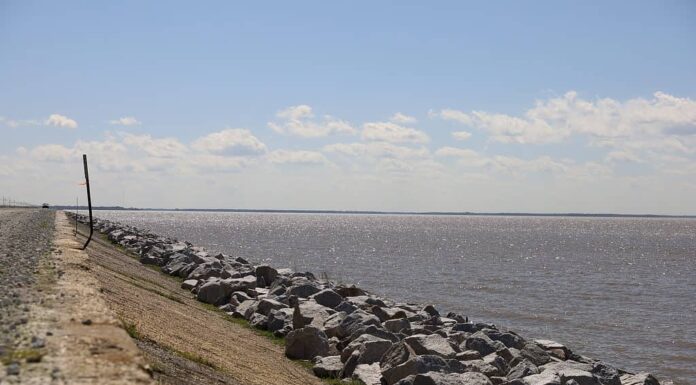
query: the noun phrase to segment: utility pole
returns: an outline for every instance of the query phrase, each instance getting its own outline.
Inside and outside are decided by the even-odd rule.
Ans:
[[[83,153],[83,161],[85,178],[87,191],[88,204],[89,210],[90,228],[90,232],[88,238],[86,242],[82,248],[82,250],[86,249],[86,248],[90,242],[93,235],[93,227],[92,206],[91,199],[90,184],[88,170],[87,159],[87,155]]]

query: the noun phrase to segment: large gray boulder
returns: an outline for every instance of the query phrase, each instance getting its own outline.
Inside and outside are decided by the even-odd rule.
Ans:
[[[339,337],[341,329],[341,323],[347,315],[345,312],[338,312],[331,315],[324,323],[323,328],[328,337]]]
[[[525,358],[532,362],[534,365],[539,366],[543,365],[551,361],[551,358],[547,352],[540,347],[536,343],[530,342],[526,342],[520,352],[520,354]]]
[[[317,302],[317,303],[321,305],[332,309],[338,306],[343,300],[341,296],[334,291],[330,289],[324,289],[310,296],[310,298]]]
[[[343,367],[343,363],[341,361],[340,356],[328,356],[326,357],[322,357],[318,359],[313,367],[313,373],[317,376],[321,378],[338,378],[339,374]]]
[[[529,385],[561,385],[561,380],[559,376],[555,372],[551,371],[545,371],[538,374],[534,374],[524,377],[524,382]]]
[[[140,263],[148,265],[156,265],[161,266],[164,261],[163,258],[162,258],[155,254],[151,253],[142,253],[140,257]]]
[[[484,332],[491,340],[496,341],[503,343],[506,347],[510,348],[523,349],[525,342],[523,338],[512,332],[501,332],[497,330],[486,329]]]
[[[381,322],[394,319],[400,319],[407,318],[406,312],[402,309],[398,308],[384,307],[377,306],[373,306],[370,310],[373,314],[379,318]]]
[[[349,286],[338,286],[334,289],[337,293],[343,297],[351,297],[367,295],[365,291],[353,285]]]
[[[462,350],[474,350],[479,352],[483,356],[496,352],[497,349],[496,342],[490,339],[488,336],[481,332],[476,332],[466,339],[462,347]]]
[[[462,371],[478,372],[482,373],[489,377],[501,376],[505,374],[498,368],[488,363],[481,359],[472,360],[460,362],[461,366],[463,366],[465,370]]]
[[[622,385],[659,385],[659,382],[652,374],[644,372],[634,374],[625,374],[620,377]]]
[[[381,364],[382,370],[382,375],[387,385],[392,385],[396,383],[400,380],[411,375],[421,374],[433,371],[443,371],[448,370],[449,366],[447,362],[442,357],[431,355],[423,355],[419,356],[413,356],[401,364],[393,366]]]
[[[569,360],[565,361],[553,361],[539,367],[540,371],[545,371],[549,370],[558,373],[563,370],[568,369],[576,369],[591,372],[592,370],[592,364],[580,362]]]
[[[371,364],[377,362],[379,362],[384,354],[392,345],[390,341],[381,339],[377,339],[373,341],[367,341],[363,343],[359,346],[357,348],[359,355],[357,360],[357,364]]]
[[[360,364],[353,370],[352,379],[360,381],[366,385],[381,385],[381,372],[379,363],[374,363],[372,364]]]
[[[622,385],[619,372],[616,368],[603,362],[596,362],[593,363],[591,372],[596,376],[599,382],[603,385]]]
[[[411,326],[410,322],[406,319],[400,318],[402,319],[391,319],[382,323],[385,329],[393,333],[397,333],[406,330],[410,330]]]
[[[325,322],[331,315],[333,311],[330,309],[320,305],[313,301],[309,300],[299,304],[294,307],[296,312],[299,312],[302,320],[302,326],[307,326],[307,325],[319,328],[323,328]]]
[[[226,286],[230,291],[230,292],[252,290],[256,288],[256,280],[255,276],[248,275],[243,277],[235,278],[230,278],[222,280],[222,284]]]
[[[375,344],[375,348],[379,346],[378,350],[382,350],[380,356],[375,360],[371,362],[360,362],[363,363],[369,363],[376,362],[380,360],[382,355],[391,347],[392,343],[385,339],[375,336],[368,334],[363,334],[358,337],[351,342],[342,350],[340,355],[343,362],[346,362],[349,357],[353,352],[366,345],[370,346]]]
[[[377,317],[362,310],[357,310],[349,314],[341,321],[337,337],[342,338],[348,336],[352,334],[358,330],[369,325],[375,325],[381,327],[381,323]]]
[[[220,262],[216,260],[212,261],[208,261],[197,265],[194,270],[189,273],[187,279],[199,279],[206,280],[212,277],[220,277],[222,273],[222,266]]]
[[[445,373],[433,371],[421,374],[411,375],[397,382],[397,385],[492,385],[491,380],[483,374],[474,372],[462,373]]]
[[[561,383],[565,384],[571,381],[575,381],[579,385],[600,385],[599,380],[590,372],[577,369],[566,369],[559,371],[559,373],[561,379]]]
[[[358,307],[354,305],[348,301],[342,301],[338,306],[334,308],[334,310],[348,314],[350,314],[359,308],[356,308]]]
[[[258,329],[267,330],[268,326],[268,319],[269,318],[264,315],[257,313],[253,313],[249,319],[249,322],[251,326]]]
[[[257,306],[257,312],[263,315],[267,317],[272,310],[279,310],[288,307],[288,306],[278,301],[273,299],[266,298],[261,300]]]
[[[295,359],[301,359],[308,360],[318,356],[327,356],[329,352],[329,344],[328,339],[325,333],[316,327],[307,326],[303,328],[294,330],[286,336],[285,354],[288,358]]]
[[[228,300],[230,295],[232,291],[229,287],[225,285],[219,280],[213,280],[205,283],[198,289],[197,298],[198,300],[208,304],[221,305]]]
[[[182,282],[181,287],[182,288],[188,290],[190,290],[194,288],[198,284],[198,280],[194,280],[190,279]]]
[[[308,298],[312,295],[318,293],[321,289],[316,286],[316,284],[307,282],[303,283],[295,284],[289,287],[286,292],[290,295],[294,295],[301,298]]]
[[[538,374],[539,372],[537,366],[527,359],[524,359],[515,366],[508,372],[507,376],[510,380],[519,379],[531,375]]]
[[[277,310],[271,310],[268,315],[267,327],[269,331],[274,332],[280,331],[286,329],[292,329],[292,314],[293,310],[290,308],[285,308]]]
[[[257,281],[257,285],[265,287],[271,285],[278,275],[278,271],[268,265],[258,265],[255,270],[255,274]],[[263,285],[260,284],[263,283]]]
[[[187,255],[178,253],[171,256],[166,264],[162,267],[162,271],[167,274],[172,275],[179,275],[179,273],[187,267],[191,265],[191,258]]]
[[[497,376],[504,376],[510,369],[507,361],[502,357],[496,353],[492,353],[484,357],[483,358],[484,363],[490,365],[498,370]]]
[[[352,353],[344,363],[343,368],[339,374],[339,378],[348,378],[352,377],[353,371],[357,368],[359,356],[359,351],[353,351]]]
[[[437,355],[446,358],[454,358],[457,352],[453,348],[448,340],[437,334],[427,335],[418,334],[405,338],[404,342],[410,346],[417,355]]]
[[[571,357],[572,352],[564,345],[552,340],[539,339],[534,341],[541,348],[551,355],[562,360],[565,360]]]

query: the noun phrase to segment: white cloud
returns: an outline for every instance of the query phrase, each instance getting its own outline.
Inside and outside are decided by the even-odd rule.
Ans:
[[[157,158],[175,158],[184,155],[189,149],[175,138],[154,138],[148,134],[140,135],[130,134],[126,134],[122,134],[123,138],[123,143],[138,149],[144,152],[148,155]]]
[[[253,161],[247,157],[237,156],[224,156],[212,154],[193,154],[184,164],[184,166],[189,166],[195,169],[207,171],[217,171],[238,170],[249,166],[253,164]]]
[[[54,144],[47,144],[45,145],[40,145],[32,149],[29,153],[32,158],[39,161],[58,162],[67,162],[71,160],[76,159],[81,155],[75,148],[68,148],[62,145]],[[26,153],[26,149],[23,151],[18,148],[18,152]]]
[[[613,173],[610,167],[593,162],[588,162],[579,164],[569,159],[554,159],[545,155],[529,159],[503,155],[488,156],[470,149],[451,147],[442,147],[435,151],[435,156],[455,158],[459,166],[467,168],[483,168],[491,172],[509,175],[520,178],[533,173],[548,173],[561,178],[582,179],[598,179],[606,177]]]
[[[479,158],[481,157],[479,153],[473,150],[454,147],[450,147],[446,146],[438,149],[435,151],[435,155],[439,156],[448,157],[471,158]]]
[[[267,151],[266,145],[262,142],[247,129],[226,129],[219,132],[215,132],[202,137],[192,143],[193,148],[200,151],[220,154],[241,155],[261,154]]]
[[[0,116],[0,123],[6,126],[11,128],[15,128],[25,126],[37,126],[44,125],[45,121],[30,119],[21,120],[11,119],[6,117]]]
[[[295,106],[292,106],[278,112],[276,115],[278,118],[290,120],[297,120],[314,117],[311,106],[306,105],[299,105]]]
[[[323,151],[330,153],[335,153],[355,157],[390,158],[404,159],[415,158],[426,158],[429,154],[429,150],[424,147],[415,148],[396,145],[386,142],[368,142],[366,143],[337,143],[324,146]]]
[[[426,143],[429,141],[429,137],[423,132],[412,128],[406,127],[390,122],[370,122],[363,125],[362,135],[362,139],[372,141],[383,141],[397,143]]]
[[[567,138],[574,134],[586,135],[596,138],[632,138],[650,136],[685,136],[696,133],[696,101],[686,98],[679,98],[657,91],[651,99],[636,98],[622,102],[607,98],[594,100],[586,100],[579,98],[576,92],[571,91],[562,96],[542,101],[537,101],[534,107],[528,110],[521,116],[517,116],[479,111],[468,113],[456,110],[446,109],[436,112],[431,112],[431,116],[454,121],[486,131],[493,140],[508,143],[545,143],[558,142]]]
[[[328,161],[324,155],[319,152],[302,150],[297,151],[285,150],[276,150],[271,152],[267,155],[267,159],[272,163],[281,164],[289,163],[294,164],[321,164],[328,163]]]
[[[399,124],[413,124],[417,122],[417,120],[415,117],[406,115],[399,112],[396,112],[390,119],[391,122]]]
[[[467,125],[471,125],[472,121],[471,117],[464,112],[453,109],[445,109],[438,111],[430,110],[428,114],[431,118],[436,118],[438,117],[445,120],[455,121]]]
[[[410,180],[415,177],[422,178],[438,177],[443,175],[445,169],[443,165],[432,159],[427,159],[406,161],[406,160],[391,158],[384,158],[377,161],[375,168],[381,172],[398,176]]]
[[[139,125],[142,123],[139,121],[134,117],[121,117],[121,118],[109,121],[110,125],[127,126],[132,126]]]
[[[630,151],[618,150],[617,151],[613,151],[608,154],[605,159],[608,162],[613,162],[617,161],[626,162],[631,162],[640,163],[643,161],[639,157]]]
[[[282,121],[278,122],[268,122],[268,126],[276,132],[282,134],[292,135],[309,138],[324,137],[333,134],[355,134],[356,130],[347,122],[342,120],[337,119],[329,115],[325,115],[322,120],[316,121],[311,107],[307,105],[299,105],[297,106],[292,106],[278,112],[276,116]]]
[[[57,114],[51,114],[44,124],[51,126],[71,128],[73,129],[78,127],[78,123],[74,120],[63,115]]]
[[[470,132],[466,131],[454,131],[456,132],[452,132],[452,136],[455,140],[462,141],[469,139],[472,135]]]
[[[489,165],[498,172],[503,172],[511,174],[518,174],[534,172],[539,172],[562,173],[567,172],[569,168],[569,164],[566,162],[557,161],[548,156],[543,156],[531,159],[524,159],[508,156],[499,156],[501,155],[492,157],[488,161]]]

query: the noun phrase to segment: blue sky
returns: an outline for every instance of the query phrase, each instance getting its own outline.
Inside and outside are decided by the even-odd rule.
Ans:
[[[410,2],[255,2],[251,4],[224,2],[69,2],[0,1],[0,193],[29,201],[71,202],[78,190],[80,153],[87,152],[93,161],[96,197],[100,203],[140,206],[408,210],[664,213],[696,213],[696,48],[696,4],[691,1],[639,2]]]

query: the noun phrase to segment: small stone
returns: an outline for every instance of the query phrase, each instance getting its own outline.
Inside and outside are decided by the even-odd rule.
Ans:
[[[20,374],[20,367],[18,363],[17,362],[13,362],[9,364],[6,369],[6,372],[8,376],[12,375],[16,376]]]
[[[45,345],[45,340],[41,338],[34,336],[31,339],[31,347],[36,349],[41,348],[43,348]]]

